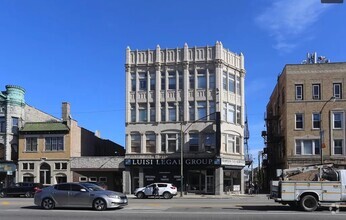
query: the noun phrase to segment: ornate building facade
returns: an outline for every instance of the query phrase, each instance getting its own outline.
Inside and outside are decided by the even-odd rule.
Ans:
[[[153,182],[171,182],[177,186],[181,192],[213,194],[221,194],[231,192],[244,192],[244,186],[243,169],[245,165],[244,150],[244,80],[245,74],[243,54],[236,54],[224,48],[221,42],[217,42],[215,46],[197,47],[189,48],[186,43],[183,48],[169,49],[161,49],[159,45],[153,50],[134,50],[126,49],[126,147],[125,165],[126,169],[123,175],[124,183],[124,192],[132,193],[136,187],[144,186]]]

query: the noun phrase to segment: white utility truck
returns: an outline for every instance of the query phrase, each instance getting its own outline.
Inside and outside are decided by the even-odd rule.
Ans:
[[[313,167],[292,169],[283,171],[281,177],[282,180],[271,182],[270,193],[269,197],[277,202],[285,205],[287,204],[293,208],[301,209],[307,211],[314,211],[320,206],[328,206],[330,207],[344,205],[346,204],[346,170],[337,170],[331,167],[327,167],[323,166],[319,167]]]

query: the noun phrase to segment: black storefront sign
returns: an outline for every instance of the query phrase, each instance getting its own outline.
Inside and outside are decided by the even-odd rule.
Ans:
[[[125,159],[125,166],[176,166],[181,165],[180,159],[176,158],[168,158],[166,159]],[[184,163],[184,166],[201,166],[199,165],[208,166],[220,166],[221,164],[221,159],[219,158],[185,158],[183,159]]]

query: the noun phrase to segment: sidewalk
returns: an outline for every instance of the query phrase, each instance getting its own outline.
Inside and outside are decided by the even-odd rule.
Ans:
[[[204,198],[209,199],[225,199],[240,198],[259,197],[267,197],[267,194],[230,194],[216,195],[198,194],[188,193],[186,196],[184,193],[183,197],[180,197],[180,193],[179,193],[173,198],[180,199],[200,199]],[[126,196],[130,199],[133,199],[137,197],[133,194],[130,194]]]

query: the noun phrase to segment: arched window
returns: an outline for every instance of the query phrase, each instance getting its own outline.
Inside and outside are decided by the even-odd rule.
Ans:
[[[42,163],[40,167],[40,183],[43,184],[51,184],[51,169],[50,165],[46,163]]]
[[[67,178],[66,174],[62,173],[59,173],[55,175],[56,184],[57,183],[66,183],[67,182]]]

